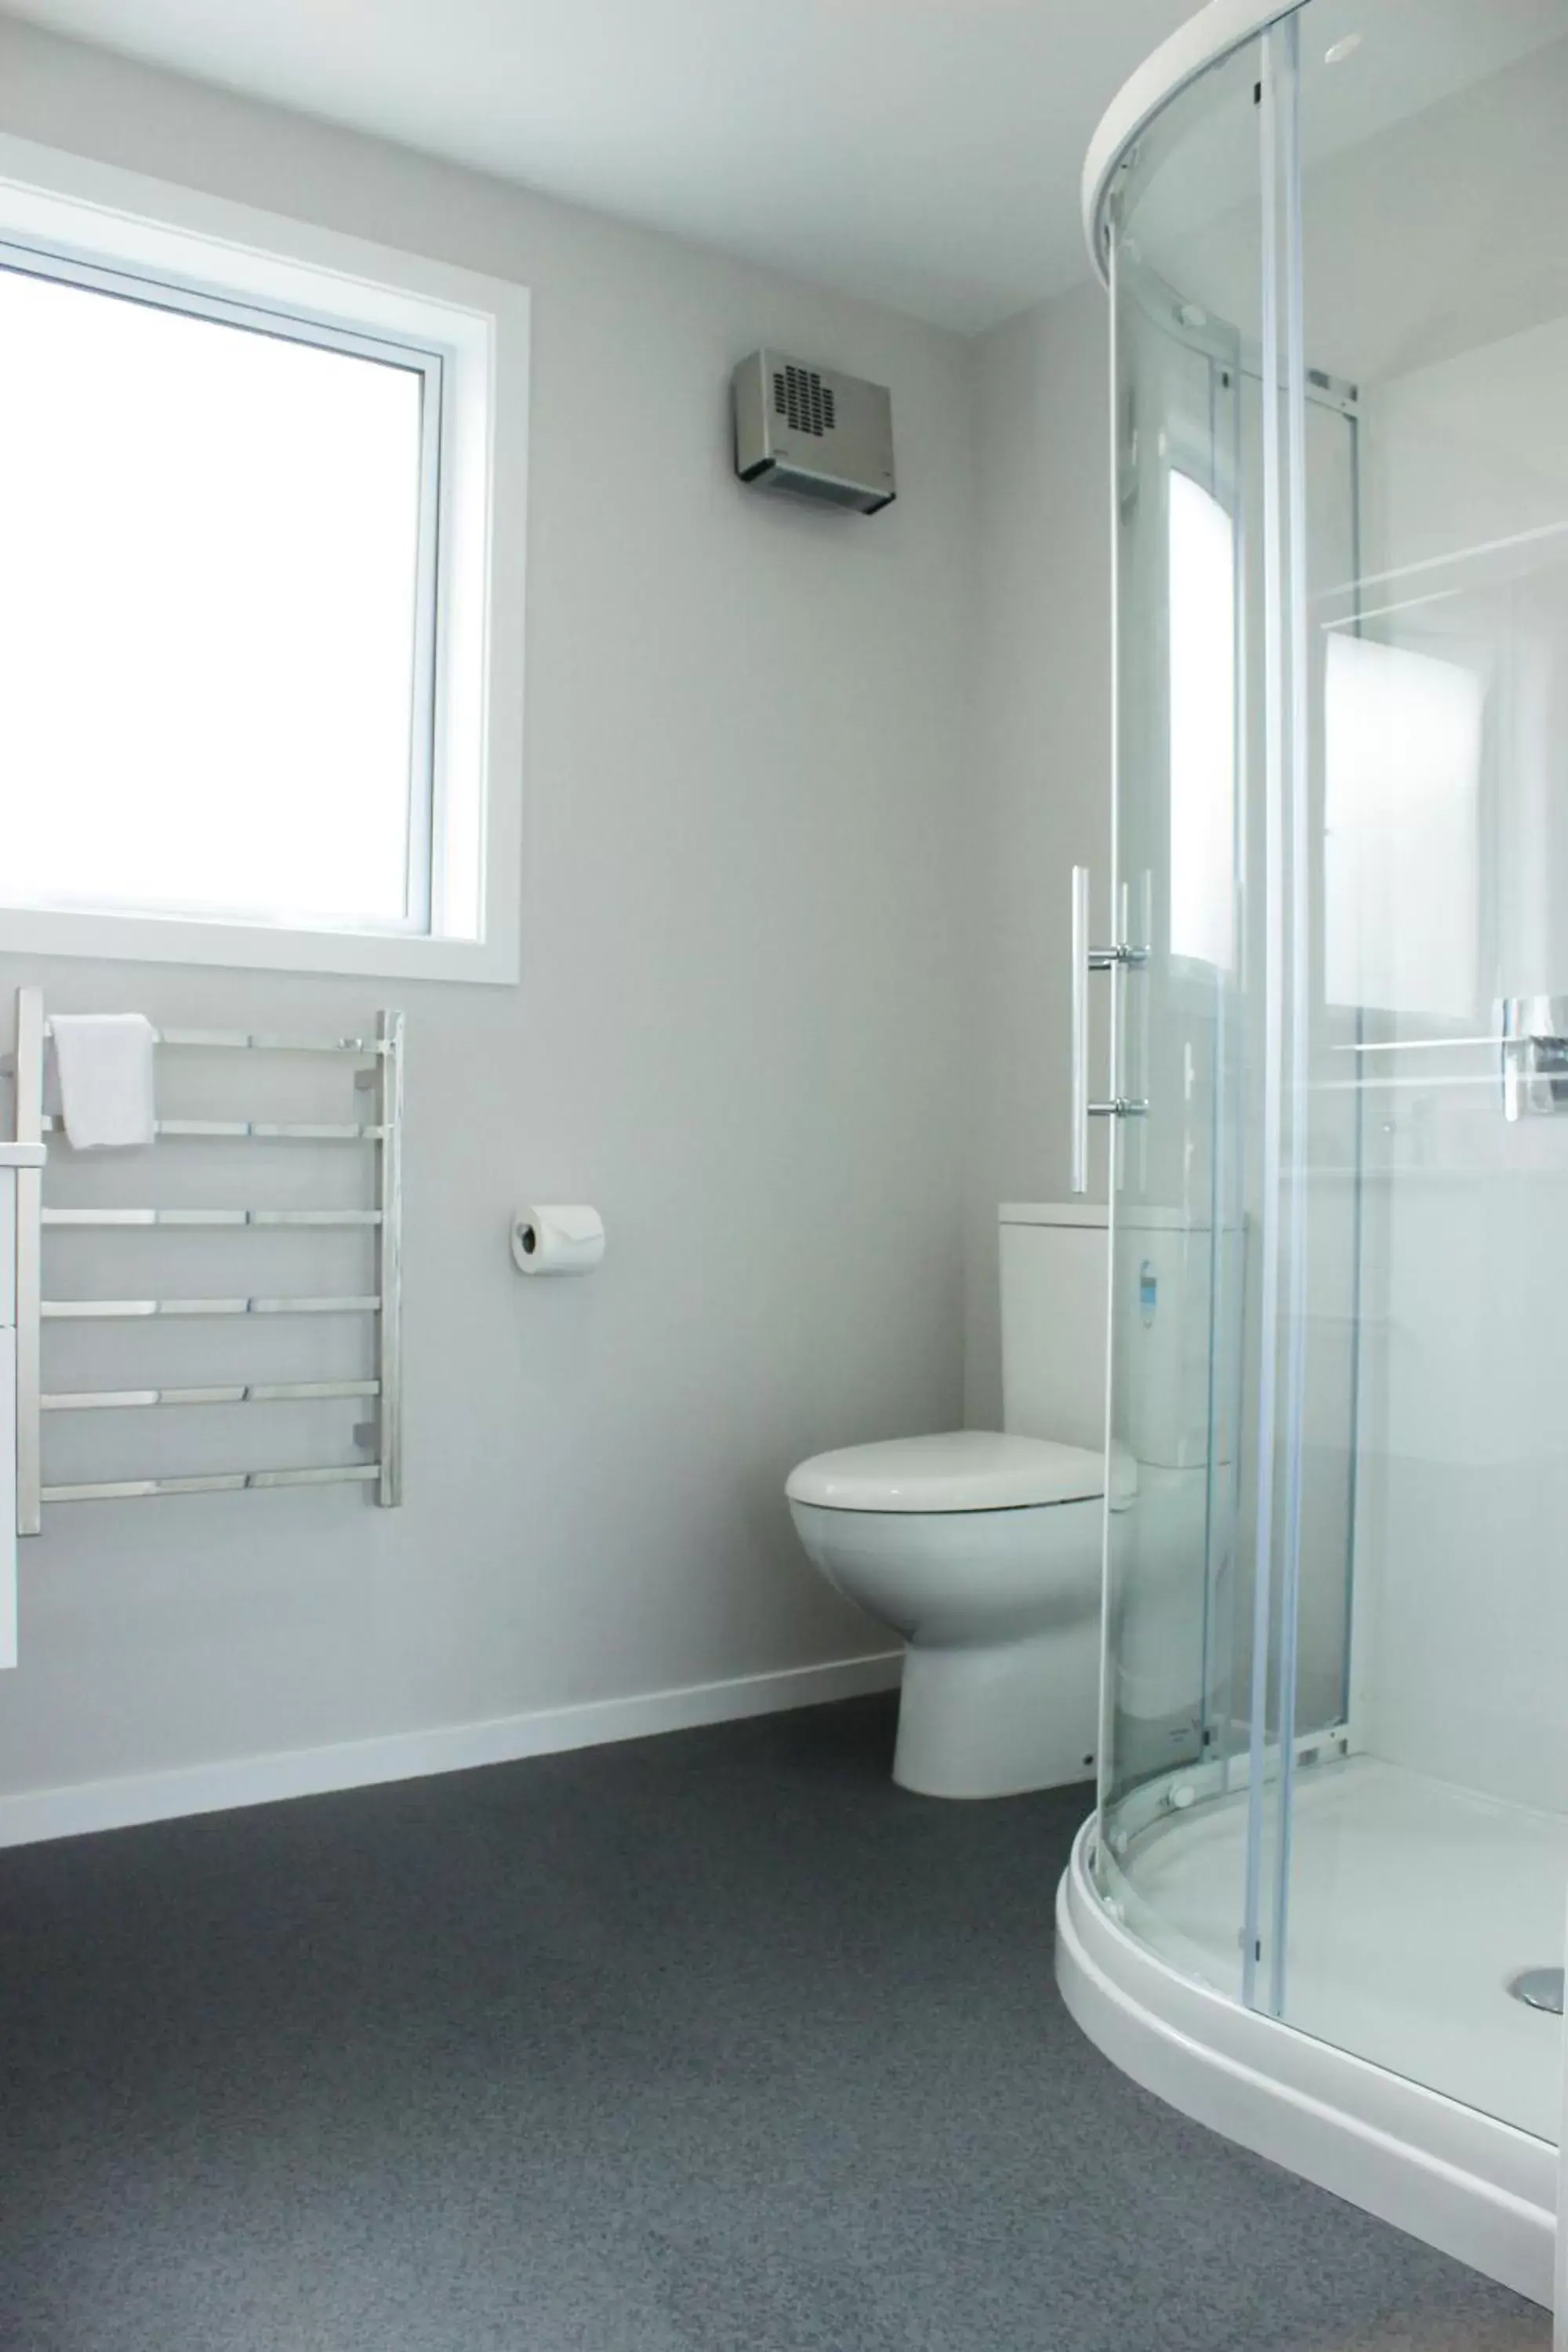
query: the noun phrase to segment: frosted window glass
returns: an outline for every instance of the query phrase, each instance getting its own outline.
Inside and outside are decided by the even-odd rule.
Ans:
[[[1369,639],[1332,634],[1328,639],[1325,677],[1325,978],[1330,1003],[1389,1011],[1468,1018],[1476,1012],[1479,983],[1479,828],[1485,682],[1459,663]]]
[[[410,793],[424,380],[417,371],[5,268],[0,282],[0,893],[8,903],[376,928],[426,927],[425,908],[410,905]]]
[[[1172,953],[1228,971],[1234,961],[1235,744],[1236,677],[1234,526],[1226,509],[1188,476],[1173,471],[1168,484],[1169,538],[1170,914]]]

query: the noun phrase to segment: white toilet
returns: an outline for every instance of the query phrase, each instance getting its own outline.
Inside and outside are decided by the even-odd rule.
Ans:
[[[786,1482],[793,1517],[808,1556],[840,1592],[903,1635],[908,1644],[893,1778],[920,1793],[953,1798],[997,1797],[1083,1780],[1095,1765],[1104,1498],[1105,1212],[1075,1204],[1067,1208],[1005,1208],[1000,1213],[1005,1433],[968,1431],[851,1447],[803,1462]]]

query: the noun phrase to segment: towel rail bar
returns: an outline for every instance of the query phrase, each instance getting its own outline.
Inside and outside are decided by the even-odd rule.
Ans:
[[[73,1501],[145,1498],[159,1496],[229,1492],[278,1487],[321,1486],[341,1483],[373,1484],[380,1479],[382,1466],[374,1463],[305,1468],[181,1475],[45,1486],[40,1497],[46,1505]]]
[[[380,1394],[380,1383],[374,1380],[279,1382],[154,1388],[101,1391],[72,1391],[44,1393],[39,1402],[43,1412],[116,1410],[204,1404],[244,1404],[375,1398]]]
[[[163,1047],[212,1051],[241,1051],[335,1055],[372,1061],[386,1049],[376,1037],[243,1032],[238,1030],[184,1028],[153,1029],[154,1045]],[[0,1056],[0,1073],[16,1069],[15,1055]],[[46,1019],[43,1029],[46,1039],[53,1035],[53,1023]]]
[[[224,1317],[306,1314],[379,1314],[383,1302],[377,1295],[362,1296],[271,1297],[124,1298],[68,1300],[47,1299],[40,1302],[40,1314],[45,1320],[135,1319],[162,1317]]]
[[[19,1169],[16,1180],[16,1526],[19,1538],[41,1533],[41,1337],[42,1244],[41,1223],[43,1169]],[[24,987],[16,995],[16,1132],[18,1141],[41,1142],[45,1063],[45,1022],[42,992]]]
[[[228,1209],[43,1209],[41,1221],[46,1228],[126,1228],[176,1227],[180,1228],[374,1227],[381,1223],[381,1212],[376,1209],[286,1210],[245,1208]]]
[[[162,1046],[183,1049],[321,1054],[370,1059],[385,1050],[377,1038],[358,1036],[331,1036],[281,1033],[249,1033],[239,1030],[166,1028],[154,1031],[156,1044]]]
[[[378,1225],[375,1239],[375,1278],[379,1293],[397,1306],[402,1292],[402,1140],[404,1118],[404,1016],[401,1012],[383,1011],[377,1016],[378,1063],[375,1108],[384,1139],[376,1154]],[[376,1366],[380,1386],[377,1502],[385,1508],[402,1502],[401,1311],[381,1314],[376,1324]]]
[[[193,1138],[325,1141],[381,1142],[385,1139],[382,1127],[355,1123],[322,1123],[160,1118],[153,1123],[154,1135],[187,1139]],[[63,1134],[63,1120],[53,1113],[40,1118],[42,1135]]]

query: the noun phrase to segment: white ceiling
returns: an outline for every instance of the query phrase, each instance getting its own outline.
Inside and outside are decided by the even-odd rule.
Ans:
[[[1100,111],[1142,56],[1195,8],[1196,0],[12,0],[12,13],[68,35],[377,134],[965,330],[978,330],[1087,274],[1076,200],[1081,158]]]

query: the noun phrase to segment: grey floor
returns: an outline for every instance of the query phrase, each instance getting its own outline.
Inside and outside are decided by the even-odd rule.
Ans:
[[[1077,1791],[971,1808],[917,1800],[890,1786],[891,1704],[873,1700],[510,1767],[142,1829],[0,1854],[0,2343],[6,2352],[1436,2352],[1546,2345],[1544,2315],[1419,2245],[1188,2124],[1122,2079],[1076,2034],[1051,1984],[1051,1893],[1086,1798]]]

